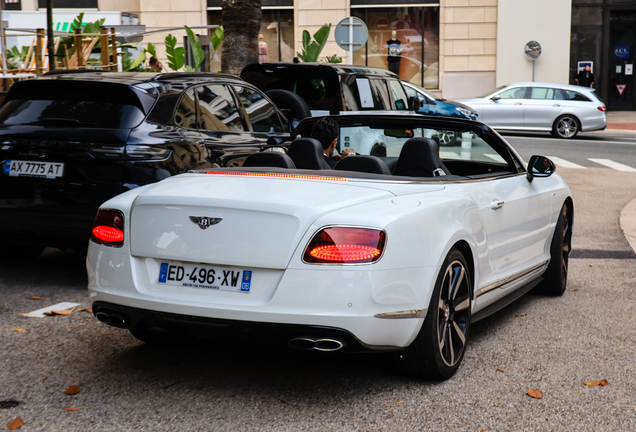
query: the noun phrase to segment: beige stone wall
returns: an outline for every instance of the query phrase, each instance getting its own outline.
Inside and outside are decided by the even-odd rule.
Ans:
[[[338,47],[334,37],[334,31],[337,24],[343,19],[349,16],[350,12],[350,0],[295,0],[294,12],[295,30],[295,42],[296,52],[301,52],[302,46],[302,35],[304,30],[307,30],[312,36],[323,24],[330,23],[332,24],[330,36],[327,43],[320,56],[323,57],[332,55],[337,53],[342,58],[344,63],[348,63],[348,53]]]
[[[485,87],[493,86],[496,68],[497,48],[497,0],[440,0],[440,74],[441,90],[444,97],[449,98],[465,97],[464,91],[471,89],[478,94],[489,89]]]

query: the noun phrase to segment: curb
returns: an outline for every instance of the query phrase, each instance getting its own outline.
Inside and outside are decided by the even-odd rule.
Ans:
[[[636,252],[636,198],[631,201],[621,210],[619,218],[619,223],[622,230],[632,250]]]

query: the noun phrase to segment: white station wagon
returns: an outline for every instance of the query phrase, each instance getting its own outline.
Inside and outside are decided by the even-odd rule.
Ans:
[[[171,337],[203,337],[224,334],[276,337],[293,349],[328,351],[373,351],[394,353],[395,366],[412,376],[443,380],[454,375],[464,356],[471,323],[492,313],[534,288],[547,295],[560,296],[566,287],[574,208],[569,188],[548,158],[534,155],[527,165],[500,135],[482,123],[469,120],[385,113],[332,116],[340,126],[340,140],[358,148],[366,148],[361,137],[383,134],[388,156],[353,155],[341,159],[334,169],[325,169],[321,145],[308,135],[315,118],[304,119],[298,127],[302,136],[278,151],[264,151],[248,156],[243,167],[217,168],[178,175],[119,195],[103,204],[96,216],[87,259],[89,290],[95,316],[104,323],[129,330],[138,339],[152,343]],[[462,137],[462,147],[440,153],[436,140],[439,131],[452,130]]]
[[[578,86],[532,82],[530,83],[517,83],[500,87],[479,98],[457,100],[473,108],[478,114],[479,120],[498,130],[543,131],[552,133],[557,138],[573,138],[580,132],[606,129],[606,106],[592,88]]]

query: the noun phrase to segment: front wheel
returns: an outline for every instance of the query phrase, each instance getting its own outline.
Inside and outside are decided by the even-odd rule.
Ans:
[[[471,308],[471,302],[473,287],[470,272],[463,254],[458,249],[452,249],[445,259],[437,279],[426,318],[418,335],[411,345],[405,350],[397,354],[398,367],[409,375],[425,379],[442,380],[450,378],[458,369],[464,356],[469,332]]]
[[[561,296],[565,291],[567,283],[568,269],[568,261],[571,248],[572,225],[568,205],[564,204],[559,215],[552,240],[550,246],[550,262],[544,276],[544,281],[538,287],[538,292],[545,295],[554,296]]]
[[[555,137],[567,139],[574,138],[578,134],[579,130],[579,125],[578,120],[573,116],[569,115],[565,115],[558,118],[555,122],[553,126],[552,132]]]

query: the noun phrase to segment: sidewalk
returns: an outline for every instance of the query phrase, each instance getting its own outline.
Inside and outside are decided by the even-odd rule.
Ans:
[[[607,119],[607,128],[606,130],[614,132],[617,131],[623,131],[629,133],[636,133],[636,111],[609,111],[606,113]]]

